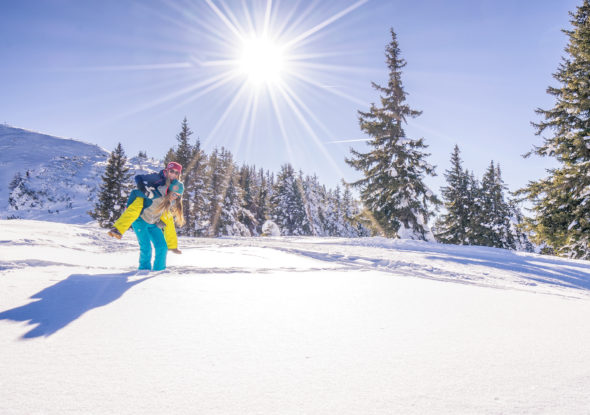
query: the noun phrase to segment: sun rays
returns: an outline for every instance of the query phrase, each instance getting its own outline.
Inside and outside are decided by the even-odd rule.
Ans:
[[[320,3],[257,1],[228,3],[224,0],[205,0],[200,2],[166,3],[164,8],[156,9],[143,5],[146,10],[186,34],[186,38],[174,45],[175,50],[186,49],[187,62],[160,63],[151,65],[136,65],[137,70],[167,70],[183,71],[186,77],[177,89],[170,89],[117,116],[123,118],[147,111],[170,114],[195,103],[207,102],[208,129],[202,132],[203,145],[224,145],[236,151],[241,148],[247,155],[256,142],[261,131],[268,133],[269,129],[275,129],[274,137],[282,144],[288,159],[283,161],[297,165],[294,149],[299,148],[298,154],[321,154],[328,164],[343,178],[342,172],[325,146],[325,138],[334,136],[311,105],[319,100],[342,99],[359,104],[364,103],[339,87],[333,85],[333,78],[361,68],[326,62],[329,57],[342,56],[350,52],[344,47],[338,50],[324,44],[322,31],[370,1],[362,0],[332,3],[329,8]],[[106,66],[95,70],[118,70],[115,67]],[[119,70],[133,70],[132,66],[122,66]]]

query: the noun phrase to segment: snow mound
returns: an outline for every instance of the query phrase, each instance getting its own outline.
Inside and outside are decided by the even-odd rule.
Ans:
[[[109,152],[97,146],[72,139],[61,138],[17,128],[0,125],[0,218],[14,218],[31,219],[80,224],[89,222],[91,219],[88,213],[94,206]],[[155,171],[160,167],[160,160],[136,158],[129,160],[132,173],[137,174]]]

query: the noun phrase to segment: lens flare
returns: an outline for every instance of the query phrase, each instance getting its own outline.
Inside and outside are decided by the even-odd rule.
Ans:
[[[281,74],[285,66],[285,54],[282,48],[278,46],[275,42],[266,37],[251,37],[244,40],[242,54],[238,62],[238,66],[241,73],[247,77],[248,81],[257,86],[264,84],[273,84],[281,81]]]

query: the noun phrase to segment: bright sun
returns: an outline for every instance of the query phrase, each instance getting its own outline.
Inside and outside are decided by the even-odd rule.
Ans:
[[[244,40],[243,45],[242,54],[238,62],[239,69],[242,74],[246,76],[251,83],[256,86],[264,84],[271,84],[279,82],[285,65],[285,57],[282,48],[278,46],[275,42],[265,37],[253,37]]]

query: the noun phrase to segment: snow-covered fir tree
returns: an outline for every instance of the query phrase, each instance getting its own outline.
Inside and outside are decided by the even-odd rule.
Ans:
[[[325,186],[321,185],[317,176],[313,175],[314,176],[306,176],[303,182],[303,187],[306,205],[306,212],[307,212],[310,224],[310,231],[312,236],[325,236],[326,234],[325,228],[326,224],[326,215],[327,205],[326,207],[327,196]]]
[[[24,178],[20,172],[17,172],[9,184],[8,188],[9,192],[8,203],[11,209],[16,211],[20,209],[19,208],[18,200],[24,196],[31,200],[35,203],[38,199],[37,194],[27,186],[26,179],[29,177],[30,173],[27,169],[27,171]],[[18,218],[18,215],[13,215],[12,218]]]
[[[272,193],[273,180],[273,176],[270,172],[260,169],[257,171],[255,166],[251,166],[243,165],[239,172],[237,185],[243,190],[243,208],[240,217],[240,222],[244,224],[253,236],[261,235],[264,232],[262,228],[265,222],[271,218],[271,206],[270,197]]]
[[[470,244],[470,235],[472,238],[472,225],[474,212],[473,199],[473,188],[470,184],[469,173],[463,170],[459,147],[455,145],[451,158],[451,168],[445,171],[445,178],[448,185],[441,188],[442,197],[446,213],[441,216],[437,222],[436,227],[436,236],[437,240],[444,243],[460,245],[466,245]]]
[[[315,235],[313,229],[312,225],[313,221],[311,211],[312,211],[310,202],[307,198],[305,187],[305,180],[304,175],[302,170],[299,170],[298,178],[297,179],[297,183],[299,187],[299,191],[302,196],[306,218],[308,232],[308,235]]]
[[[183,177],[185,181],[185,187],[187,178],[185,169],[189,169],[193,159],[194,150],[192,145],[190,143],[190,138],[194,133],[189,127],[187,118],[185,117],[181,124],[181,131],[177,134],[176,138],[177,142],[177,146],[174,152],[174,161],[180,163],[183,167]]]
[[[510,222],[511,212],[510,206],[506,200],[505,194],[507,187],[501,177],[501,171],[499,165],[495,166],[492,160],[482,179],[475,205],[475,225],[474,223],[475,234],[472,238],[472,244],[477,245],[495,247],[515,250],[516,246],[511,230],[511,226]]]
[[[216,236],[218,229],[218,221],[221,211],[227,185],[227,172],[225,172],[220,155],[220,152],[216,147],[208,158],[207,177],[208,189],[208,193],[210,197],[209,202],[209,225],[207,233],[208,236]],[[225,151],[222,147],[221,152]]]
[[[479,225],[478,202],[480,195],[480,183],[473,171],[466,171],[467,189],[467,206],[469,206],[469,224],[465,234],[467,246],[476,244],[479,236]]]
[[[326,224],[326,236],[342,236],[344,232],[344,215],[342,207],[341,191],[338,185],[336,189],[328,191],[327,195]]]
[[[222,147],[220,150],[215,149],[209,158],[208,166],[209,170],[208,174],[209,192],[211,196],[210,201],[210,216],[208,236],[235,235],[250,236],[248,228],[240,221],[245,220],[254,221],[254,216],[244,208],[243,191],[239,185],[239,179],[237,171],[237,167],[233,161],[233,157],[229,151]]]
[[[343,203],[342,211],[344,224],[343,234],[339,236],[348,237],[366,237],[371,235],[370,230],[363,225],[358,219],[361,212],[358,201],[355,200],[349,187],[345,185],[344,192],[342,197]]]
[[[266,172],[262,169],[260,169],[257,174],[256,179],[256,189],[255,200],[256,211],[251,212],[253,213],[257,223],[257,234],[262,234],[262,227],[265,222],[270,219],[272,209],[270,200],[272,193],[272,189],[274,185],[274,180],[272,175],[268,171]]]
[[[251,213],[251,216],[247,216],[243,217],[243,224],[247,226],[252,235],[257,235],[260,233],[258,229],[260,224],[256,218],[260,209],[258,196],[260,192],[260,184],[256,170],[256,168],[244,165],[240,168],[239,175],[239,185],[243,191],[243,201],[244,205],[243,208],[247,211]]]
[[[206,156],[200,146],[200,140],[196,137],[195,144],[191,144],[190,139],[193,133],[189,126],[186,116],[181,123],[181,130],[176,137],[177,143],[176,147],[169,150],[166,156],[165,162],[166,166],[170,161],[175,161],[179,163],[183,166],[183,170],[181,179],[185,187],[185,191],[183,195],[183,204],[185,220],[185,226],[178,230],[179,234],[189,236],[199,236],[206,235],[208,223],[207,199],[208,200],[206,179],[207,177],[205,172],[207,165]]]
[[[175,155],[175,151],[174,147],[171,147],[166,154],[164,158],[164,164],[166,167],[168,163],[172,161],[175,161],[176,157]]]
[[[194,236],[195,222],[193,201],[194,193],[192,187],[192,183],[195,177],[195,173],[190,165],[193,160],[195,150],[190,142],[190,138],[193,133],[188,124],[186,116],[181,123],[181,131],[176,135],[177,144],[176,148],[172,149],[167,155],[166,166],[171,160],[179,163],[183,166],[182,177],[179,179],[183,182],[185,190],[182,196],[183,209],[185,220],[185,226],[178,230],[179,235],[183,235]]]
[[[590,259],[590,0],[584,0],[574,13],[570,11],[572,30],[562,30],[570,38],[565,50],[568,55],[562,61],[553,77],[560,83],[560,87],[549,87],[546,92],[555,97],[555,106],[549,110],[537,109],[537,113],[545,119],[535,124],[537,136],[547,132],[552,134],[543,136],[544,143],[527,154],[553,158],[559,163],[559,167],[548,170],[549,175],[543,179],[529,182],[527,186],[517,193],[532,202],[534,217],[527,222],[533,233],[536,243],[548,246],[549,250],[558,254],[574,258]]]
[[[252,236],[250,231],[244,222],[252,223],[256,226],[254,215],[244,208],[243,190],[239,185],[239,177],[237,174],[237,167],[234,163],[230,152],[226,151],[221,153],[221,165],[223,165],[223,170],[226,172],[227,182],[216,223],[215,235],[220,236],[224,235],[231,236]]]
[[[193,223],[190,229],[191,235],[196,236],[202,236],[206,235],[209,222],[209,205],[210,195],[208,192],[209,187],[207,182],[208,178],[207,172],[208,162],[205,152],[201,148],[200,141],[198,137],[192,151],[192,159],[186,169],[186,176],[190,178],[188,190],[188,195],[190,202],[188,213]]]
[[[435,240],[427,223],[433,214],[432,207],[440,203],[434,194],[428,189],[423,180],[426,175],[435,176],[434,168],[425,161],[429,154],[422,151],[427,147],[422,138],[416,140],[407,138],[403,128],[408,118],[414,118],[420,115],[420,111],[412,110],[406,103],[406,94],[401,81],[402,68],[407,64],[401,57],[395,32],[391,29],[392,40],[386,49],[386,60],[389,71],[389,83],[384,87],[372,82],[373,87],[380,92],[381,106],[372,104],[368,112],[359,111],[360,128],[372,139],[367,143],[372,149],[365,154],[351,148],[352,157],[346,160],[348,164],[363,174],[362,178],[350,184],[359,188],[362,201],[383,233],[389,237],[400,237],[425,240]]]
[[[312,234],[305,207],[302,185],[293,168],[289,163],[282,166],[277,178],[271,199],[272,211],[272,219],[279,227],[281,231],[281,235],[289,236],[290,235],[298,236]]]
[[[132,187],[130,169],[126,166],[127,160],[124,150],[120,142],[110,155],[103,175],[97,202],[94,209],[90,214],[103,227],[110,227],[119,217],[126,207],[126,201],[129,193]]]

